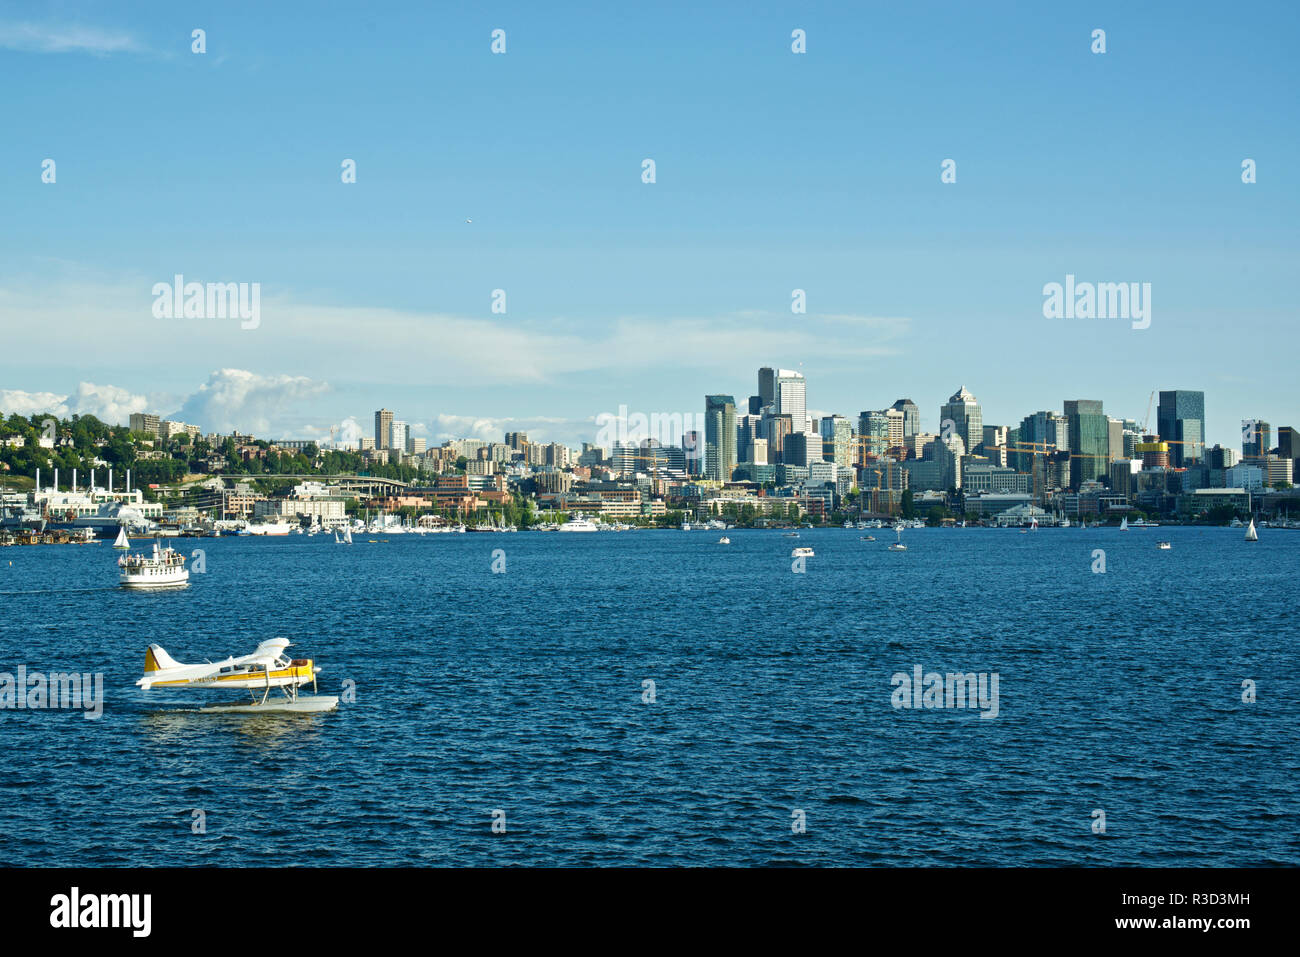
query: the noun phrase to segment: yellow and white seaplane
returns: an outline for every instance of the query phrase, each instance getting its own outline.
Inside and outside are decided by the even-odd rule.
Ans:
[[[332,710],[338,705],[338,696],[308,695],[299,696],[297,688],[310,682],[316,691],[316,676],[320,670],[311,659],[291,659],[283,652],[291,644],[287,638],[275,638],[264,641],[249,655],[214,663],[183,664],[176,661],[158,644],[150,644],[146,653],[144,676],[135,683],[146,691],[155,687],[239,688],[250,690],[250,702],[206,706],[199,710],[208,713],[239,712],[245,713],[282,712],[306,713]],[[270,699],[270,692],[277,687],[285,697]]]

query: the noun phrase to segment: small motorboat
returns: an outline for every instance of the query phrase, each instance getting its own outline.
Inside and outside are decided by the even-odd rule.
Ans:
[[[791,551],[791,557],[814,557],[814,550],[810,547],[797,547]]]
[[[869,536],[861,536],[859,541],[876,541],[875,536],[867,535]]]
[[[1159,541],[1155,544],[1157,548],[1163,550],[1168,550],[1172,548],[1171,542],[1167,541]]]
[[[718,544],[727,545],[731,544],[729,537],[724,536],[719,539]]]

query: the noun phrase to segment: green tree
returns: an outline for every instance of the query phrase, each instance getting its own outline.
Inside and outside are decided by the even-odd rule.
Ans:
[[[916,511],[913,490],[909,488],[903,491],[901,501],[902,517],[909,520],[916,518]]]

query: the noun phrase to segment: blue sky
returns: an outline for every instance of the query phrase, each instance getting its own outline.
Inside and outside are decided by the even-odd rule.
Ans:
[[[1237,444],[1240,418],[1294,422],[1298,195],[1294,175],[1300,5],[1268,2],[1237,13],[1219,4],[648,4],[389,4],[379,13],[351,4],[56,4],[0,4],[0,77],[6,90],[0,197],[0,411],[53,403],[110,417],[138,404],[214,427],[308,436],[384,405],[434,438],[522,427],[539,437],[578,443],[604,410],[700,411],[705,393],[751,394],[761,363],[802,369],[812,410],[853,415],[908,395],[935,429],[939,404],[964,383],[982,401],[986,422],[1007,424],[1068,398],[1103,398],[1108,413],[1141,419],[1152,389],[1204,389],[1210,440]],[[151,285],[179,273],[192,280],[261,282],[261,325],[153,318]],[[1045,320],[1042,287],[1070,273],[1083,280],[1152,283],[1152,326],[1136,331],[1124,320]],[[808,314],[790,313],[792,289],[807,290]],[[807,54],[790,52],[792,29],[807,31]],[[1241,183],[1242,159],[1257,161],[1258,183]],[[357,183],[340,183],[343,159],[357,161]],[[492,290],[506,290],[507,313],[490,313]],[[940,183],[940,163],[956,160],[957,183]],[[191,53],[192,29],[206,30],[207,53]],[[642,159],[655,159],[657,183],[641,183]],[[489,51],[494,28],[506,30],[506,54]],[[57,161],[57,183],[41,183],[43,159]],[[1090,52],[1093,29],[1106,30],[1106,54]]]

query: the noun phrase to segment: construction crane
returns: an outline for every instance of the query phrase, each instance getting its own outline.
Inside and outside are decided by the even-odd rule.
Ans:
[[[1043,442],[1005,446],[1010,451],[1035,451],[1039,454],[1045,454],[1047,450],[1046,447],[1051,443]],[[1108,455],[1094,455],[1070,452],[1069,457],[1072,459],[1093,458],[1109,460],[1112,458]],[[1064,449],[1056,449],[1057,453],[1067,451]]]
[[[1155,393],[1153,389],[1150,395],[1146,412],[1142,425],[1142,431],[1143,435],[1149,434],[1148,431],[1149,420]]]

